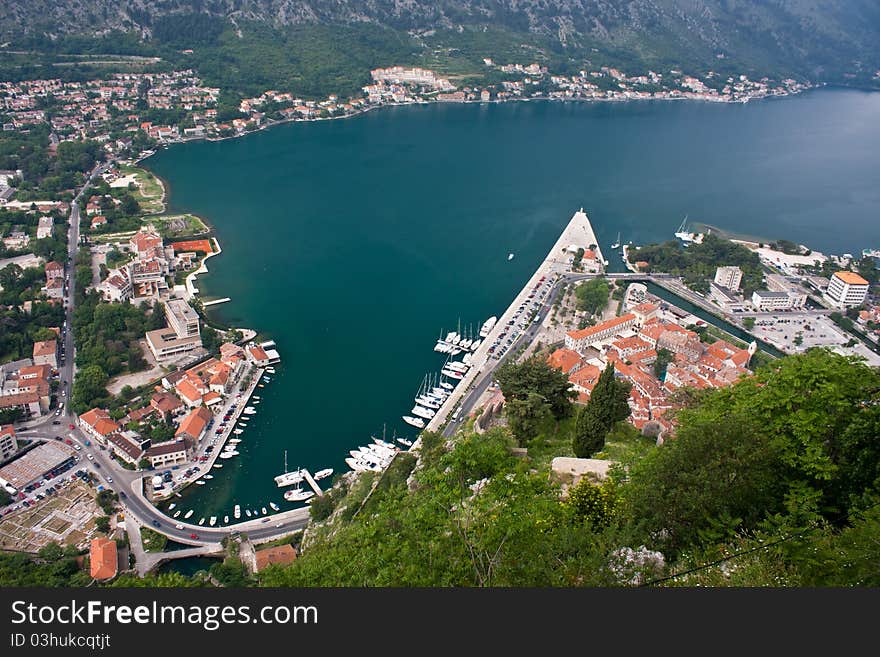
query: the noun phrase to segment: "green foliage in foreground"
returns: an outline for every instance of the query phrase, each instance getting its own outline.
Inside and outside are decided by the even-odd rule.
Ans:
[[[580,284],[575,289],[575,295],[577,299],[577,306],[579,310],[586,311],[591,314],[595,314],[601,311],[607,305],[610,292],[610,286],[606,279],[602,278],[596,278]]]

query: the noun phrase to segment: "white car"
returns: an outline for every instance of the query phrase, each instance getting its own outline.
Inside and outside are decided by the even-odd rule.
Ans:
[[[185,527],[181,524],[179,523],[175,525],[175,528],[179,530],[183,530],[184,528]]]
[[[80,445],[79,444],[75,444],[74,447],[77,451],[81,450],[82,449]],[[90,454],[89,456],[90,460],[92,457]]]
[[[94,460],[94,458],[92,454],[91,453],[87,453],[87,458],[90,460]]]

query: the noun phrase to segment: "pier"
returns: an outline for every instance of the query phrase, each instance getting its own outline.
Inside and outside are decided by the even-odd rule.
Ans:
[[[541,281],[541,276],[546,280],[555,280],[564,275],[570,273],[573,254],[569,249],[573,246],[593,250],[600,265],[604,262],[600,247],[588,217],[582,208],[574,214],[545,258],[496,323],[472,357],[473,365],[426,426],[425,430],[436,431],[446,422],[450,413],[466,395],[493,356],[488,351],[497,338],[509,328],[507,322],[511,320],[519,307],[529,301],[529,294]]]
[[[231,298],[227,297],[222,298],[208,301],[203,301],[202,305],[205,307],[211,306],[231,301]]]
[[[324,492],[319,486],[309,471],[304,468],[301,471],[306,481],[309,485],[319,497],[323,496]]]

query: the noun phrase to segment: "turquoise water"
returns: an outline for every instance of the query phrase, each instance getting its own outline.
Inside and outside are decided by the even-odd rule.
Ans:
[[[285,448],[290,467],[345,469],[344,456],[384,427],[412,439],[414,430],[400,421],[425,373],[438,370],[442,357],[431,350],[439,331],[478,323],[502,311],[545,254],[575,210],[583,206],[605,247],[617,236],[639,243],[670,238],[684,216],[742,234],[798,240],[819,251],[842,252],[880,245],[880,94],[824,90],[790,98],[733,105],[692,102],[644,102],[601,104],[528,102],[497,105],[434,105],[383,109],[345,120],[290,124],[231,141],[179,144],[147,160],[149,167],[169,183],[171,209],[199,213],[215,227],[225,252],[207,262],[211,273],[197,283],[206,296],[233,298],[211,310],[222,322],[256,328],[277,342],[284,361],[270,384],[257,392],[265,398],[244,436],[241,456],[225,461],[212,483],[192,490],[179,506],[194,506],[200,515],[231,513],[234,503],[257,509],[272,500],[289,509],[271,478],[282,470]]]

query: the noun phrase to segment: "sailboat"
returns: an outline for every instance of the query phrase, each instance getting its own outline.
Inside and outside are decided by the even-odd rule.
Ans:
[[[621,243],[621,236],[619,232],[617,238],[615,242],[611,244],[611,249],[616,249],[620,247]]]
[[[273,479],[279,488],[299,483],[305,478],[300,469],[298,469],[292,472],[288,472],[287,460],[287,452],[285,449],[284,456],[284,472]]]

